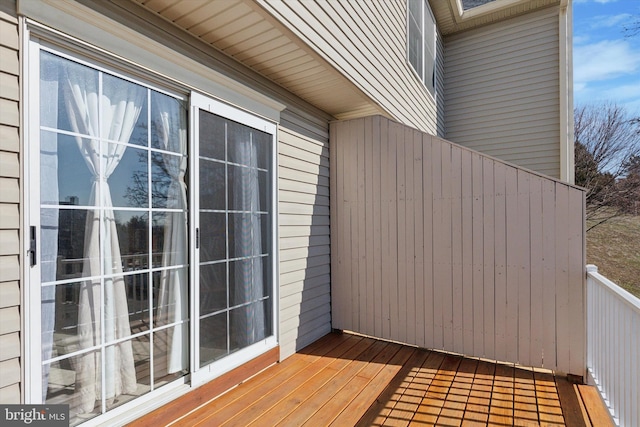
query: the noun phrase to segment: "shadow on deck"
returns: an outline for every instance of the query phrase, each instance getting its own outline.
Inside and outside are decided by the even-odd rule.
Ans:
[[[543,370],[522,368],[511,365],[411,347],[355,335],[331,333],[279,364],[272,366],[217,398],[213,398],[186,414],[176,414],[173,420],[165,420],[167,424],[194,426],[304,426],[389,426],[394,425],[483,426],[541,425],[550,426],[601,426],[610,421],[601,402],[592,398],[591,387],[571,384],[565,378]],[[144,417],[133,424],[144,425]]]

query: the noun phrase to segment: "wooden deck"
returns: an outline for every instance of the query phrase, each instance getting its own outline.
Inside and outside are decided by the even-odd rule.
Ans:
[[[556,426],[601,426],[612,425],[603,406],[591,387],[571,385],[566,379],[545,371],[529,369],[410,347],[349,334],[333,333],[323,338],[282,362],[267,369],[221,396],[214,398],[185,414],[175,414],[175,418],[162,420],[168,425],[191,426],[389,426],[426,425],[449,426],[528,426],[533,425]],[[153,420],[153,413],[138,420],[134,425],[146,425],[145,419]]]

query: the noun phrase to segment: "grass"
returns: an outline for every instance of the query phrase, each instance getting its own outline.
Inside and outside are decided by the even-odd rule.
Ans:
[[[629,216],[618,217],[596,227],[587,233],[587,263],[597,265],[600,273],[636,296],[640,297],[640,216]]]

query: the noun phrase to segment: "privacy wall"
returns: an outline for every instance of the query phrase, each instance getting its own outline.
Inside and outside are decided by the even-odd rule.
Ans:
[[[585,368],[584,219],[584,196],[582,190],[505,163],[381,117],[334,122],[331,126],[331,216],[332,316],[333,327],[424,347],[444,350],[531,366],[544,367],[583,376]]]

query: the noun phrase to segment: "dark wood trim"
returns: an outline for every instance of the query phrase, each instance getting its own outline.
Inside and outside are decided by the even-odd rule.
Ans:
[[[215,398],[226,391],[268,367],[278,362],[280,355],[280,347],[276,347],[229,372],[179,397],[167,404],[147,414],[128,424],[131,427],[156,427],[160,425],[164,425],[177,419],[205,403]]]

